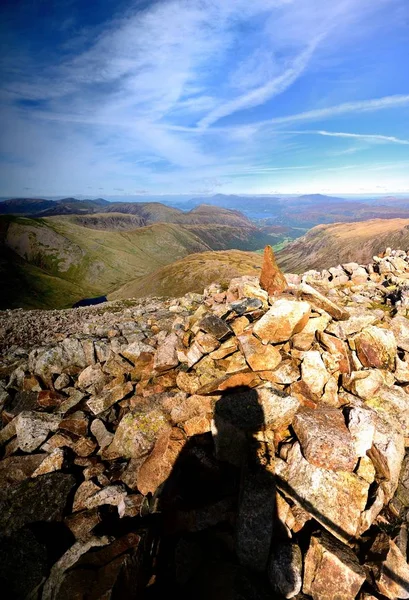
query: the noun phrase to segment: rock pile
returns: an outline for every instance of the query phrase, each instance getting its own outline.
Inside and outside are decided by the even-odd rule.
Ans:
[[[215,283],[201,296],[193,294],[174,300],[150,299],[115,312],[109,304],[104,317],[86,318],[76,332],[50,345],[34,347],[28,337],[3,358],[0,387],[2,459],[0,463],[0,580],[9,597],[50,599],[161,598],[172,591],[188,598],[293,598],[334,599],[409,598],[409,578],[407,528],[409,515],[409,394],[409,324],[405,292],[409,274],[409,254],[389,251],[366,267],[351,263],[320,273],[286,275],[287,289],[270,296],[253,276],[234,279],[226,291]],[[281,281],[270,272],[268,281]],[[81,313],[73,310],[77,324]]]

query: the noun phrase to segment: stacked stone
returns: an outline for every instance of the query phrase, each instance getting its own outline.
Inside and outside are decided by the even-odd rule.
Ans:
[[[313,286],[311,276],[281,278],[267,251],[261,287],[256,277],[234,278],[226,291],[215,283],[201,296],[191,294],[175,301],[153,301],[147,314],[116,314],[116,325],[98,332],[87,323],[84,331],[52,345],[37,348],[4,369],[0,397],[2,412],[0,479],[0,577],[14,598],[139,598],[149,582],[152,592],[175,591],[195,597],[234,597],[271,597],[272,590],[278,597],[328,599],[409,598],[406,527],[409,519],[409,459],[404,449],[409,445],[409,320],[400,313],[355,303],[339,289]],[[409,270],[405,255],[389,252],[381,261],[399,258],[407,265],[398,274],[403,281]],[[372,291],[373,280],[367,272],[366,284]]]

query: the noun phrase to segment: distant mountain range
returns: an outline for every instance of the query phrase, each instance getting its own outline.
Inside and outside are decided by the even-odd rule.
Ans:
[[[313,194],[294,196],[247,196],[218,194],[184,201],[175,200],[173,204],[168,200],[164,203],[156,202],[109,202],[101,198],[88,200],[71,198],[56,200],[22,198],[0,201],[0,214],[11,214],[38,217],[65,215],[104,213],[108,212],[132,214],[140,218],[140,226],[161,222],[199,225],[213,222],[215,213],[209,209],[224,211],[218,214],[232,225],[234,220],[240,227],[245,219],[248,225],[267,226],[272,225],[307,229],[322,223],[328,223],[364,220],[376,218],[409,218],[409,198],[389,196],[381,198],[355,199]]]

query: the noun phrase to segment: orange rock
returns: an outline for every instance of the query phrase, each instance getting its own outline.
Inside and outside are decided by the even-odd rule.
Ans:
[[[260,286],[268,292],[269,296],[283,292],[287,287],[287,283],[284,275],[277,265],[272,248],[271,246],[267,245],[264,250],[262,269],[260,277]]]

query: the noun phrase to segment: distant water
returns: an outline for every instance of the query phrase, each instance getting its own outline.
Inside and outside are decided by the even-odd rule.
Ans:
[[[84,299],[83,299],[79,301],[73,305],[73,308],[82,307],[103,303],[107,301],[107,297],[105,296],[101,296],[99,297]]]

